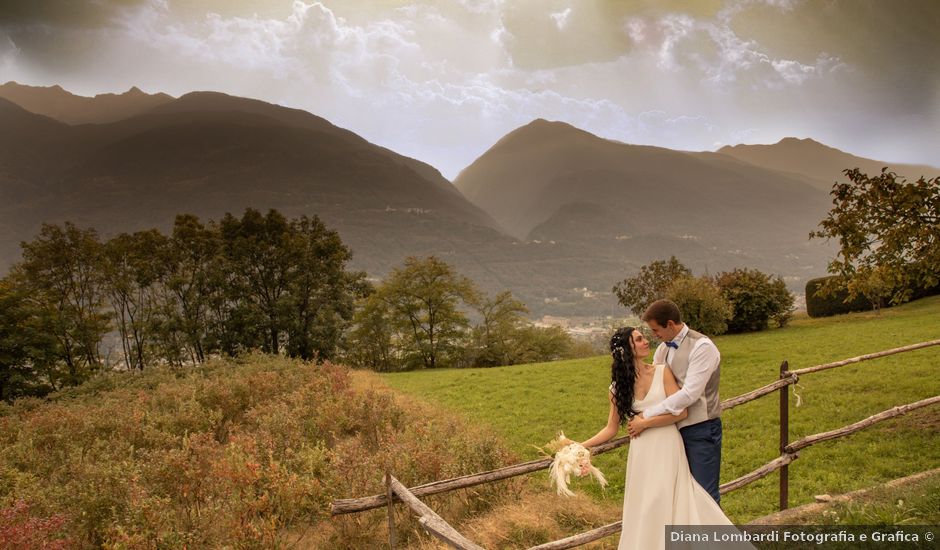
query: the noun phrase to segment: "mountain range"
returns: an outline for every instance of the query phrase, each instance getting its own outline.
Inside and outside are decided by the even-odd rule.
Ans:
[[[439,255],[490,293],[507,288],[528,304],[533,315],[617,315],[611,285],[650,261],[675,255],[698,273],[747,266],[784,275],[795,291],[810,277],[823,274],[833,246],[806,239],[830,205],[824,181],[839,179],[847,154],[807,140],[784,140],[775,146],[739,146],[712,153],[693,153],[613,142],[563,123],[538,120],[509,133],[449,183],[434,167],[372,143],[311,113],[215,92],[192,92],[178,98],[136,90],[81,99],[58,87],[38,88],[6,83],[0,91],[0,274],[19,259],[19,241],[33,239],[41,223],[67,221],[96,228],[103,237],[154,227],[167,231],[178,213],[193,213],[204,219],[218,219],[226,212],[240,214],[246,207],[278,209],[287,216],[317,215],[338,232],[354,253],[352,266],[380,278],[410,255]]]
[[[100,94],[93,97],[86,97],[73,94],[56,85],[49,87],[26,86],[13,82],[8,82],[0,87],[0,97],[10,101],[33,113],[41,114],[68,124],[101,123],[112,122],[143,113],[160,105],[173,101],[174,98],[164,93],[148,94],[135,87],[121,94]]]
[[[836,180],[845,180],[841,170],[848,168],[859,168],[861,172],[871,175],[880,173],[881,169],[886,167],[912,181],[922,176],[930,178],[940,176],[940,169],[932,166],[895,163],[862,158],[825,145],[808,138],[801,139],[785,138],[773,145],[739,145],[722,147],[717,152],[763,167],[806,177],[810,183],[828,192]]]

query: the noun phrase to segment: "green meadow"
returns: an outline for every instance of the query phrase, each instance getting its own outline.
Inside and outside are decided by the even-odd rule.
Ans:
[[[573,439],[583,441],[596,433],[606,422],[608,408],[606,393],[610,378],[608,357],[602,356],[585,359],[494,368],[421,371],[381,375],[387,385],[409,395],[438,404],[473,422],[491,426],[524,460],[540,457],[533,445],[544,445],[560,430]],[[714,339],[722,355],[721,399],[731,398],[778,379],[780,363],[786,359],[793,370],[929,340],[940,339],[940,297],[932,297],[880,312],[858,313],[823,319],[795,318],[787,328],[740,335],[726,335]],[[874,425],[856,434],[805,448],[790,466],[790,507],[813,501],[814,495],[844,493],[940,466],[940,407],[932,406]],[[887,409],[940,394],[940,345],[802,376],[798,386],[790,388],[790,441],[850,424]],[[724,412],[722,484],[745,474],[778,457],[778,394],[772,394]],[[777,511],[779,475],[775,473],[723,497],[723,507],[735,522],[744,522]],[[607,476],[611,485],[604,491],[584,480],[575,486],[602,502],[622,501],[627,447],[596,457],[595,463]],[[531,484],[548,487],[547,473],[530,474]]]

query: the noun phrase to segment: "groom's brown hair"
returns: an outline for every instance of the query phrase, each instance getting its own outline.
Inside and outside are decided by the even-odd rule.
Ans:
[[[670,319],[676,324],[681,323],[681,314],[679,308],[673,301],[662,299],[651,303],[643,314],[641,318],[644,322],[651,320],[655,320],[658,325],[665,327]]]

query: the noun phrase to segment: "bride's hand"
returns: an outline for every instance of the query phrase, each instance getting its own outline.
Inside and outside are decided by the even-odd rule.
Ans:
[[[641,416],[637,416],[628,421],[628,432],[631,439],[634,439],[640,436],[640,435],[646,428],[645,419]]]

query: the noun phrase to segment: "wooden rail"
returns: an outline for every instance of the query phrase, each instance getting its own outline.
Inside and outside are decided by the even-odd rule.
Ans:
[[[549,468],[552,462],[552,458],[544,458],[480,473],[438,481],[412,487],[410,491],[417,497],[421,497],[473,486],[509,478]],[[383,507],[387,505],[388,499],[386,495],[380,494],[361,498],[343,499],[338,499],[332,502],[331,509],[332,516],[364,511]],[[625,445],[629,442],[629,435],[609,441],[604,444],[591,448],[592,455],[598,455]]]
[[[722,412],[769,394],[779,390],[784,387],[798,383],[798,376],[790,372],[790,375],[786,377],[742,395],[722,401],[720,405]]]
[[[618,521],[583,533],[555,541],[532,547],[528,550],[562,550],[583,545],[620,532],[622,528],[622,521]]]
[[[936,396],[906,405],[897,406],[893,408],[871,416],[861,421],[830,431],[816,434],[805,437],[785,447],[786,452],[792,453],[819,442],[839,438],[858,431],[874,424],[906,413],[912,410],[935,404],[940,402],[940,396]]]
[[[773,472],[786,466],[798,457],[798,453],[785,454],[778,457],[768,463],[753,471],[732,481],[721,485],[718,489],[722,495],[745,486],[768,475]]]
[[[800,375],[817,372],[877,358],[883,357],[899,353],[907,352],[933,346],[940,345],[940,339],[938,339],[883,351],[851,358],[840,361],[829,363],[792,371],[790,371],[790,374]]]
[[[420,500],[394,477],[390,475],[388,482],[393,493],[419,515],[419,523],[430,533],[454,547],[463,550],[484,550],[483,548],[467,539],[444,520],[429,507]]]

